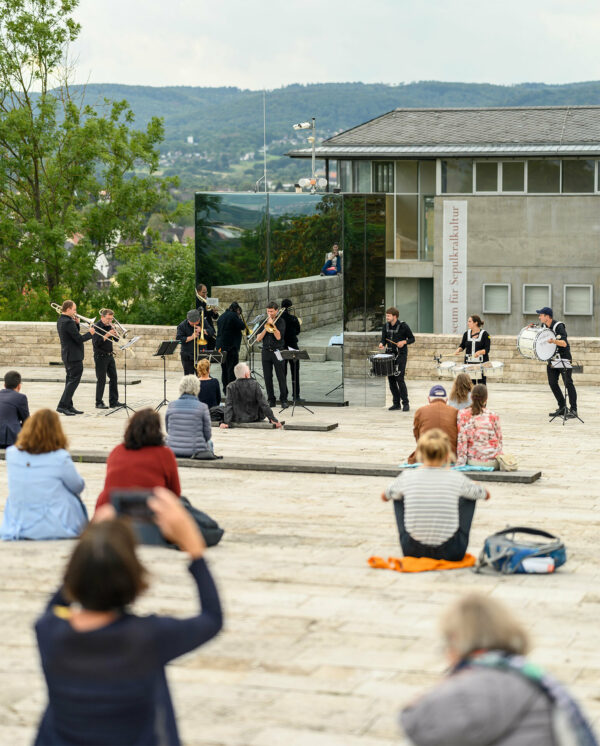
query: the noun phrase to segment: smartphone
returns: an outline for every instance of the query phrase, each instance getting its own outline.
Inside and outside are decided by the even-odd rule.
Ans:
[[[110,500],[116,511],[119,516],[125,516],[138,521],[148,523],[153,523],[154,514],[147,503],[148,498],[152,496],[153,492],[149,489],[115,489],[110,491]]]

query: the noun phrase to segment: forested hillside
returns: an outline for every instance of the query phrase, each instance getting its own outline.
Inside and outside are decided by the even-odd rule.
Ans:
[[[234,88],[168,87],[163,88],[113,85],[88,85],[86,93],[87,103],[101,103],[103,96],[114,100],[127,99],[136,115],[136,126],[143,126],[153,116],[163,117],[165,125],[165,139],[161,147],[165,175],[178,174],[185,189],[233,188],[238,189],[250,188],[262,174],[263,114],[263,92]],[[269,178],[274,184],[293,181],[306,174],[307,164],[293,162],[283,155],[289,148],[306,144],[292,129],[292,124],[316,116],[318,141],[397,107],[444,107],[600,104],[600,81],[557,85],[527,83],[511,86],[426,81],[399,85],[340,83],[286,86],[266,93],[267,132]]]

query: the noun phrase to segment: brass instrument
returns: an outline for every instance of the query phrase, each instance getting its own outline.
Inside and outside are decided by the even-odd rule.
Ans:
[[[208,305],[207,300],[196,290],[195,292],[197,299],[203,303],[206,311],[212,311],[218,314],[222,313],[226,310],[219,305],[213,306]]]
[[[247,336],[247,337],[252,334],[252,330],[249,327],[244,317],[243,313],[240,308],[240,310],[239,315],[244,324],[245,329],[241,332]]]
[[[86,326],[91,327],[96,327],[95,321],[95,317],[90,319],[79,314],[75,314],[75,317],[82,323]],[[63,314],[62,307],[55,303],[50,303],[51,307],[59,314]]]
[[[274,333],[276,329],[276,323],[286,309],[282,308],[281,307],[272,321],[268,316],[264,323],[264,330],[268,333]]]
[[[112,328],[116,334],[110,335],[112,339],[117,345],[118,349],[122,349],[125,338],[130,331],[126,329],[114,318]],[[80,322],[89,328],[93,327],[96,332],[102,335],[107,335],[107,330],[101,327],[96,322],[95,317],[91,319],[76,313],[75,316]],[[59,314],[63,313],[61,306],[55,303],[50,303],[51,307]],[[135,354],[133,348],[129,348],[130,354],[135,357]]]

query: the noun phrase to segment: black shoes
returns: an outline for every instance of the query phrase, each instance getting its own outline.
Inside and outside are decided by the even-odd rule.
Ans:
[[[108,409],[108,407],[103,403],[105,402],[100,402],[95,405],[97,409]]]
[[[118,401],[114,403],[112,403],[110,404],[110,408],[124,407],[125,405],[125,403]]]
[[[276,401],[274,400],[270,400],[268,401],[269,407],[271,407],[272,408],[276,406]]]
[[[576,409],[570,408],[567,413],[567,418],[578,418],[578,414]]]
[[[70,409],[70,412],[74,415],[84,414],[83,413],[83,411],[79,410],[72,406]]]
[[[564,416],[567,411],[567,407],[565,406],[561,406],[563,407],[560,407],[555,411],[548,414],[549,417],[555,417]]]
[[[67,416],[74,416],[75,412],[72,411],[63,407],[57,407],[56,411]]]
[[[403,404],[402,409],[403,412],[406,412],[410,411],[409,403],[407,402]]]
[[[388,407],[388,409],[389,411],[400,410],[401,408],[399,404],[393,404],[392,406]]]
[[[290,404],[286,401],[282,401],[280,405],[280,406],[282,410],[289,408]]]

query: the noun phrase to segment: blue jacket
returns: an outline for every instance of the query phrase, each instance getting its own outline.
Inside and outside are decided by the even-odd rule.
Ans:
[[[12,389],[5,388],[0,390],[0,447],[6,447],[14,444],[21,429],[22,424],[29,416],[28,400],[25,395]]]
[[[88,522],[87,512],[79,497],[86,484],[75,468],[68,452],[64,449],[42,454],[31,454],[12,445],[6,452],[6,457],[9,492],[5,508],[3,524],[0,530],[0,537],[4,540],[17,540],[22,539],[39,540],[77,538]]]
[[[180,398],[169,403],[165,417],[167,433],[167,444],[174,452],[176,456],[189,457],[199,451],[209,450],[208,442],[211,437],[211,426],[208,406],[201,402],[194,396],[190,394],[182,394]]]

